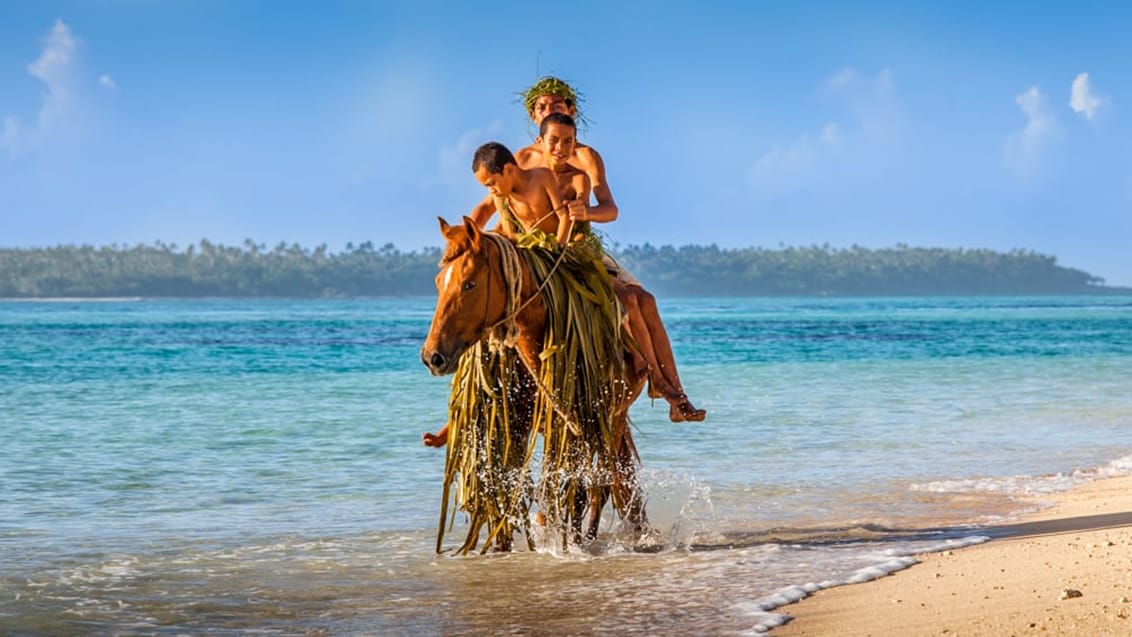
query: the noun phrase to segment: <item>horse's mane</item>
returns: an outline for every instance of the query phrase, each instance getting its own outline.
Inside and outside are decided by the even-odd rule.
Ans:
[[[446,232],[446,236],[447,242],[441,259],[438,266],[443,267],[472,250],[472,242],[467,233],[464,225],[456,225],[449,228]],[[495,237],[501,237],[508,241],[511,240],[496,232],[486,230],[481,232],[482,238]]]
[[[470,246],[470,242],[466,241],[448,241],[441,259],[437,265],[442,268],[465,253]]]

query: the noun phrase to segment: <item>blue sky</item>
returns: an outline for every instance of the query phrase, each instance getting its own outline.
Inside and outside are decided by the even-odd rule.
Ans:
[[[216,241],[327,243],[334,250],[365,240],[411,249],[439,243],[435,216],[456,220],[484,195],[468,168],[474,147],[493,138],[517,148],[531,141],[531,129],[514,94],[544,73],[560,75],[580,87],[590,125],[580,137],[602,152],[622,215],[606,232],[618,244],[717,244],[724,247],[799,245],[928,246],[1036,250],[1119,285],[1132,285],[1132,10],[1113,3],[933,3],[573,2],[543,10],[530,3],[327,2],[90,0],[0,2],[0,246]]]

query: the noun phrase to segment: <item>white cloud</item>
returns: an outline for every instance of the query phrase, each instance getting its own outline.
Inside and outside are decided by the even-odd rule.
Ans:
[[[875,92],[889,90],[894,87],[891,69],[886,68],[881,70],[875,77],[862,76],[854,67],[846,67],[825,79],[823,83],[827,89],[836,90],[847,90],[853,88]]]
[[[824,127],[819,138],[823,142],[830,145],[834,145],[840,143],[842,136],[840,129],[837,124],[830,122]]]
[[[1073,111],[1084,116],[1088,120],[1093,120],[1102,104],[1102,99],[1091,92],[1088,74],[1083,72],[1077,75],[1073,81],[1071,87],[1071,94],[1069,105]]]
[[[1016,96],[1015,100],[1027,118],[1027,123],[1022,133],[1023,142],[1031,146],[1039,144],[1047,137],[1052,130],[1052,118],[1044,106],[1039,88],[1034,86],[1025,92]]]
[[[829,181],[831,174],[844,168],[842,161],[849,159],[868,165],[862,167],[866,173],[899,142],[903,125],[902,109],[897,98],[891,72],[886,68],[874,76],[863,76],[850,66],[823,80],[822,85],[844,111],[844,118],[826,123],[816,131],[806,132],[790,143],[774,145],[751,166],[747,177],[757,196],[772,198],[787,195]]]
[[[825,85],[831,88],[840,88],[853,83],[857,76],[855,69],[850,67],[846,67],[825,80]]]
[[[840,130],[836,123],[827,123],[816,138],[806,133],[792,143],[785,145],[775,145],[755,162],[747,176],[759,195],[772,197],[787,195],[804,189],[813,178],[830,148],[841,143],[842,139]]]
[[[770,197],[787,195],[802,190],[814,171],[818,161],[819,153],[815,143],[807,134],[789,145],[775,145],[755,162],[749,173],[749,180],[759,196]]]
[[[895,84],[891,70],[887,68],[883,69],[874,76],[862,75],[851,67],[847,67],[825,80],[824,85],[833,97],[844,102],[851,114],[856,133],[869,138],[871,143],[888,143],[896,140],[904,126],[903,110],[897,97]]]
[[[75,104],[77,91],[74,70],[80,41],[73,36],[69,27],[58,19],[44,41],[44,48],[39,58],[27,67],[28,73],[46,84],[46,90],[34,124],[25,126],[17,117],[11,115],[5,116],[2,143],[9,153],[19,154],[38,147],[50,135],[66,125]]]
[[[1026,117],[1026,124],[1022,131],[1008,138],[1006,148],[1006,160],[1009,167],[1021,176],[1030,173],[1039,165],[1045,149],[1056,132],[1056,122],[1052,114],[1046,106],[1045,101],[1038,87],[1033,85],[1026,91],[1016,96],[1015,101]]]
[[[442,145],[438,151],[437,174],[422,181],[422,187],[428,187],[437,185],[452,186],[462,186],[475,185],[471,170],[471,163],[474,152],[480,145],[490,140],[502,131],[504,125],[497,119],[485,129],[477,128],[470,129],[459,135],[453,143]]]
[[[57,20],[45,41],[45,48],[39,59],[29,65],[28,72],[48,84],[49,88],[57,88],[66,83],[80,41],[73,36],[68,26],[61,20]]]
[[[104,74],[98,78],[99,84],[105,88],[113,91],[117,90],[117,85],[114,79],[108,75]]]

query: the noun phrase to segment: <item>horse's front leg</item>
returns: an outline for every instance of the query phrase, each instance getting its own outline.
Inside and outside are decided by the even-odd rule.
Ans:
[[[584,513],[587,508],[587,490],[579,483],[574,490],[574,493],[570,518],[571,538],[571,542],[575,545],[581,545],[583,541],[583,527]],[[585,528],[586,534],[588,534],[588,528]],[[580,483],[582,479],[576,479]]]
[[[596,537],[599,529],[601,513],[605,505],[609,498],[611,490],[608,486],[602,485],[593,485],[587,491],[587,502],[585,536],[585,541],[593,541]]]
[[[637,475],[637,456],[628,427],[627,414],[624,414],[624,425],[616,457],[612,488],[614,503],[621,518],[629,523],[634,532],[643,532],[648,524],[643,493]]]
[[[539,376],[541,368],[541,361],[540,356],[542,349],[542,345],[541,336],[538,340],[521,333],[516,342],[516,350],[526,370],[531,376],[537,380]]]

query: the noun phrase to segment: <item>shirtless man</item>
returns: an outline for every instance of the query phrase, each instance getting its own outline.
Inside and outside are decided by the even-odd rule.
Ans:
[[[520,168],[511,152],[503,145],[497,142],[488,142],[477,149],[473,157],[472,168],[476,178],[489,192],[487,201],[491,201],[492,215],[497,209],[502,213],[504,206],[508,207],[524,228],[513,228],[507,215],[500,214],[500,227],[504,236],[515,237],[525,231],[538,229],[554,237],[560,246],[565,246],[568,242],[572,224],[564,206],[556,206],[556,202],[563,200],[553,173],[546,167],[538,166],[527,168]],[[421,435],[424,445],[431,447],[442,447],[446,444],[449,425],[447,423],[435,434],[428,432]],[[486,218],[478,224],[484,225]]]
[[[568,202],[570,219],[576,222],[610,222],[616,219],[619,212],[606,179],[605,167],[601,157],[593,148],[577,142],[575,129],[573,135],[564,130],[551,136],[541,124],[550,113],[562,113],[574,119],[577,115],[577,95],[569,85],[556,78],[548,77],[542,79],[525,93],[525,102],[529,117],[540,126],[540,136],[534,143],[516,153],[516,161],[523,167],[546,165],[564,159],[571,166],[585,173],[589,179],[591,191],[598,205],[589,206],[589,197]],[[707,411],[694,407],[684,392],[666,330],[660,318],[654,296],[622,268],[610,260],[611,270],[616,272],[614,288],[628,315],[630,333],[640,346],[649,365],[650,397],[663,397],[670,403],[670,421],[703,421]],[[472,218],[483,224],[480,218],[484,213],[484,202],[473,211]]]
[[[476,179],[488,190],[493,209],[508,206],[525,228],[512,228],[506,215],[501,215],[500,223],[505,236],[514,237],[523,232],[537,228],[556,238],[559,246],[565,246],[569,239],[571,221],[564,208],[557,207],[557,202],[562,200],[555,177],[547,168],[540,166],[521,168],[510,151],[499,142],[489,142],[479,147],[474,156],[472,166]]]
[[[569,162],[576,144],[576,125],[573,119],[561,113],[556,113],[543,119],[536,142],[541,151],[542,164],[549,170],[555,179],[567,213],[578,221],[609,221],[616,217],[617,211],[616,206],[611,202],[590,208],[588,204],[592,188],[590,179],[586,172],[574,166]],[[519,152],[529,151],[529,148]]]
[[[616,218],[617,208],[611,200],[594,207],[589,207],[591,187],[588,174],[570,163],[576,144],[576,124],[571,117],[562,113],[552,113],[542,120],[536,142],[546,166],[554,176],[563,199],[563,206],[569,215],[577,224],[575,228],[586,230],[590,222],[610,221]],[[603,255],[603,261],[611,276],[611,283],[617,296],[626,309],[625,316],[629,333],[637,343],[640,351],[633,347],[632,355],[641,372],[650,371],[650,359],[646,353],[653,350],[647,325],[643,322],[638,301],[639,293],[647,294],[636,280],[607,255]],[[665,393],[676,393],[661,376],[653,384],[661,384]]]

